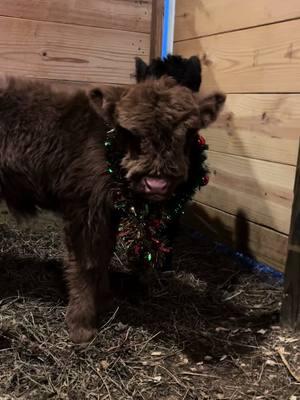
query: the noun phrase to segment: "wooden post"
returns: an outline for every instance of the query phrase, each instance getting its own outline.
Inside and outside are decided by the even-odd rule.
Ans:
[[[300,331],[300,145],[299,148],[294,191],[294,198],[293,202],[291,222],[288,249],[288,253],[285,272],[285,278],[284,293],[281,311],[281,322],[283,326],[293,330]]]
[[[152,6],[151,29],[150,52],[150,60],[156,57],[161,57],[162,43],[163,18],[164,14],[164,0],[152,0]]]

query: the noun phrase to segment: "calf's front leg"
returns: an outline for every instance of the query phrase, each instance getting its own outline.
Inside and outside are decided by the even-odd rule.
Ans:
[[[66,321],[71,340],[76,343],[82,343],[90,341],[95,335],[97,330],[97,323],[100,312],[106,308],[111,298],[108,271],[109,264],[113,253],[113,240],[110,234],[102,236],[102,241],[98,243],[98,258],[93,254],[82,257],[76,256],[75,246],[82,246],[84,249],[84,244],[77,240],[73,241],[67,236],[67,253],[65,261],[65,271],[69,292],[69,301],[66,316]]]

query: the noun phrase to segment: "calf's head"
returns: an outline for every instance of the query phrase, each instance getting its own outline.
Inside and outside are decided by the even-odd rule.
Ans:
[[[96,88],[90,91],[90,96],[92,105],[108,124],[117,130],[119,144],[123,154],[120,165],[131,189],[151,201],[162,201],[170,197],[178,185],[187,179],[189,167],[189,156],[192,148],[197,142],[198,130],[206,127],[216,119],[225,101],[225,96],[221,93],[215,93],[207,97],[203,98],[186,87],[180,86],[170,77],[163,77],[158,80],[149,80],[134,85],[129,88],[111,87],[102,89]]]

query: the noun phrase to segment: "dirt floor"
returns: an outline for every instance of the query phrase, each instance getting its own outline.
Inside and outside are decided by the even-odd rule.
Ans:
[[[24,228],[21,232],[11,225],[0,225],[1,242],[0,289],[0,400],[19,399],[33,400],[54,399],[162,400],[231,399],[274,399],[293,400],[300,399],[300,338],[282,331],[279,326],[278,311],[280,307],[281,286],[264,277],[258,276],[232,259],[216,252],[214,245],[203,240],[193,239],[185,231],[181,234],[176,247],[175,272],[163,273],[147,295],[141,294],[131,276],[114,273],[112,277],[117,296],[113,309],[101,323],[97,338],[86,346],[73,345],[68,338],[64,321],[66,294],[63,282],[61,260],[62,250],[59,230],[49,227],[42,233],[34,233]],[[114,266],[120,262],[115,258]]]

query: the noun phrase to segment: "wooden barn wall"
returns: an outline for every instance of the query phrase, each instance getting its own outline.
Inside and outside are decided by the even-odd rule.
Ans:
[[[192,206],[188,211],[187,219],[198,227],[202,227],[235,245],[260,260],[280,269],[284,268],[290,222],[293,188],[300,130],[300,2],[296,0],[282,2],[271,0],[177,0],[174,52],[183,56],[200,55],[203,67],[203,93],[219,89],[227,93],[227,103],[220,119],[205,132],[210,149],[208,156],[211,173],[210,184],[198,193]]]
[[[37,78],[53,82],[77,83],[85,85],[90,83],[127,84],[132,80],[130,76],[134,70],[134,57],[139,56],[147,60],[149,56],[150,42],[151,11],[152,1],[118,0],[25,0],[16,1],[8,0],[0,0],[0,72],[31,78]]]
[[[5,74],[36,79],[58,86],[65,90],[74,87],[86,87],[97,84],[127,85],[133,81],[134,59],[137,55],[148,62],[150,49],[150,40],[152,5],[152,0],[37,0],[0,0],[0,74]],[[44,229],[46,225],[60,224],[60,220],[48,213],[42,213],[39,219],[27,222],[25,228],[29,226],[34,230]],[[0,223],[11,223],[12,219],[5,205],[0,203]]]

